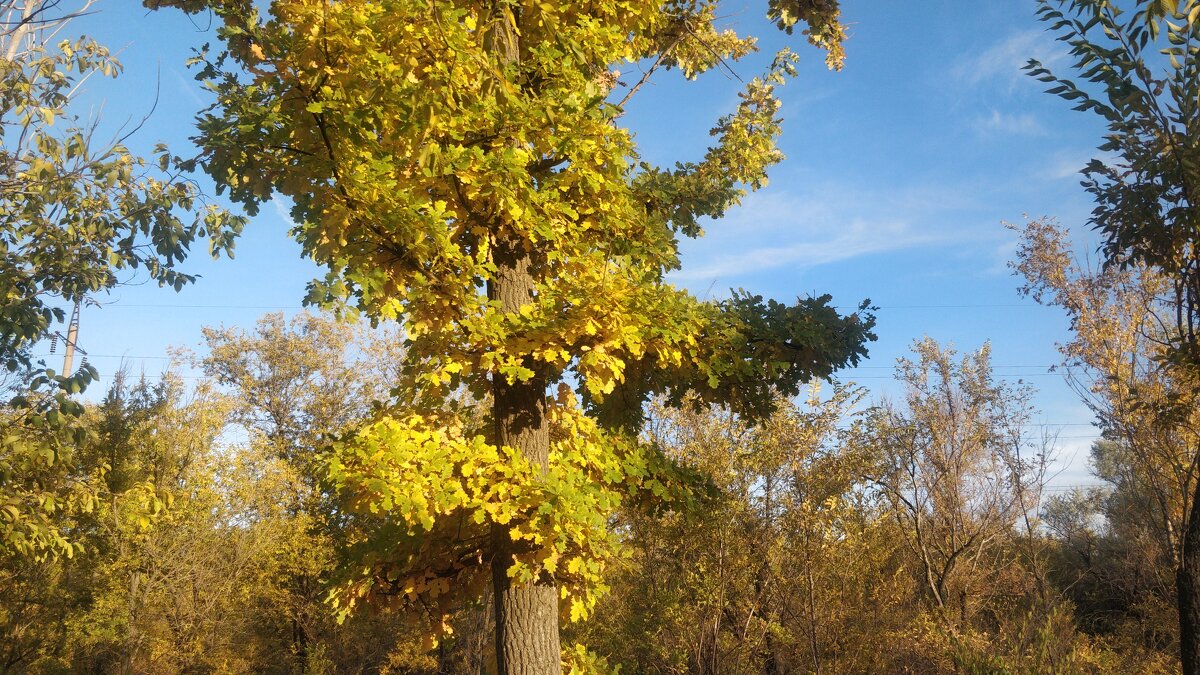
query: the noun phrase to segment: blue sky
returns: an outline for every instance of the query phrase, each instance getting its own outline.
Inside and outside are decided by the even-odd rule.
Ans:
[[[723,4],[724,22],[742,32],[760,35],[762,52],[733,68],[743,80],[760,73],[777,48],[789,43],[802,56],[801,74],[782,90],[786,162],[772,169],[770,184],[721,221],[707,224],[708,237],[684,244],[684,268],[672,278],[702,296],[721,296],[738,287],[782,299],[827,292],[847,308],[868,297],[881,308],[870,360],[845,374],[882,396],[900,391],[891,377],[893,362],[924,334],[970,351],[991,339],[997,375],[1037,386],[1038,423],[1059,431],[1064,472],[1055,480],[1059,485],[1084,483],[1092,417],[1049,366],[1059,362],[1054,343],[1067,339],[1067,321],[1060,311],[1020,298],[1007,267],[1016,238],[1001,223],[1052,215],[1074,230],[1082,248],[1094,251],[1097,242],[1085,226],[1090,204],[1076,173],[1093,154],[1103,129],[1095,117],[1075,112],[1018,69],[1031,56],[1065,70],[1064,51],[1034,18],[1033,0],[990,0],[986,2],[845,0],[845,17],[850,26],[846,68],[837,74],[825,70],[822,56],[798,35],[788,38],[762,19],[765,3],[739,1]],[[106,376],[124,359],[134,371],[158,372],[165,366],[168,346],[198,347],[201,325],[251,325],[264,311],[297,311],[307,282],[317,271],[287,234],[286,208],[268,206],[250,223],[233,259],[213,262],[198,254],[186,266],[203,277],[179,293],[143,284],[122,287],[82,313],[80,344]],[[133,2],[101,2],[99,14],[79,20],[73,32],[91,34],[118,51],[127,71],[118,81],[90,81],[79,109],[100,115],[109,129],[154,112],[129,145],[145,150],[160,140],[186,155],[192,116],[210,99],[182,65],[192,48],[209,39],[206,21],[171,12],[149,13]],[[734,109],[741,82],[714,71],[690,83],[676,73],[660,73],[634,99],[625,120],[634,130],[644,159],[665,164],[702,157],[715,118]],[[640,75],[635,65],[626,65],[621,79],[632,84]]]

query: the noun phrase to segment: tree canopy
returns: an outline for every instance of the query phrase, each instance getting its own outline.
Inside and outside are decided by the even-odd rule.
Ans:
[[[663,169],[640,160],[630,132],[616,123],[630,94],[616,101],[614,64],[641,60],[691,77],[753,51],[754,40],[715,28],[715,3],[306,2],[278,1],[262,17],[251,2],[146,3],[212,10],[222,21],[223,51],[197,58],[218,102],[199,122],[204,170],[251,212],[277,192],[292,199],[297,239],[330,273],[310,287],[310,302],[350,306],[376,320],[401,320],[412,365],[407,379],[424,397],[415,409],[382,416],[336,447],[330,475],[367,523],[361,571],[344,589],[344,604],[372,595],[434,604],[476,585],[490,566],[497,588],[559,580],[573,620],[587,615],[606,555],[606,515],[640,489],[661,496],[672,472],[633,438],[649,395],[670,391],[677,400],[688,392],[752,416],[770,412],[776,391],[796,395],[802,383],[860,359],[874,322],[864,302],[859,313],[841,317],[825,295],[787,305],[741,293],[724,302],[702,302],[664,279],[678,264],[678,238],[699,236],[701,218],[721,217],[783,157],[774,145],[781,128],[775,88],[794,72],[795,54],[785,48],[761,76],[748,81],[735,111],[715,121],[714,143],[700,159]],[[773,3],[767,12],[784,29],[806,21],[811,41],[830,50],[830,66],[842,63],[837,3]],[[442,403],[458,386],[494,399],[494,434],[464,427]],[[564,384],[567,374],[580,386],[581,400]],[[545,390],[557,382],[560,394],[546,402]]]
[[[108,78],[118,76],[121,66],[106,47],[89,38],[67,39],[62,32],[93,3],[66,4],[47,0],[9,0],[0,4],[0,133],[4,138],[0,150],[0,360],[21,392],[0,419],[0,551],[10,547],[35,555],[73,552],[73,545],[54,522],[55,513],[93,508],[93,494],[84,482],[70,477],[72,448],[82,442],[82,429],[71,423],[83,410],[70,396],[83,390],[98,374],[86,365],[73,373],[58,373],[31,357],[33,344],[52,337],[65,318],[64,308],[93,298],[142,273],[157,284],[178,289],[195,279],[180,267],[193,244],[207,237],[211,255],[230,254],[245,219],[207,202],[187,173],[195,166],[159,143],[151,159],[132,154],[123,142],[137,129],[106,130],[114,137],[103,139],[99,120],[86,118],[72,104],[73,95],[89,77]]]
[[[190,64],[213,102],[196,117],[196,158],[129,152],[123,130],[101,142],[105,121],[75,111],[78,87],[121,70],[100,43],[58,39],[94,1],[12,0],[0,25],[0,160],[0,355],[11,372],[0,387],[0,672],[536,673],[1167,672],[1200,668],[1200,521],[1192,187],[1200,1],[1040,0],[1040,15],[1070,46],[1079,85],[1034,62],[1029,69],[1060,95],[1111,124],[1100,157],[1084,170],[1106,261],[1098,270],[1072,259],[1069,233],[1047,218],[1029,222],[1014,255],[1025,295],[1066,309],[1073,335],[1060,347],[1069,376],[1105,434],[1091,446],[1093,484],[1064,487],[1051,471],[1057,441],[1032,405],[1033,388],[993,369],[990,344],[962,352],[927,335],[894,364],[900,398],[877,400],[837,375],[865,358],[876,324],[870,302],[837,306],[828,294],[781,301],[740,289],[710,300],[673,283],[686,241],[714,228],[782,162],[783,88],[800,72],[791,47],[757,60],[758,39],[727,29],[716,0],[551,2],[503,0],[144,0],[143,6],[209,14],[219,44],[199,48]],[[224,195],[253,217],[269,202],[290,210],[295,240],[324,270],[306,298],[331,313],[268,314],[255,326],[203,327],[201,354],[178,351],[161,381],[118,369],[104,397],[81,396],[97,369],[57,374],[36,353],[68,308],[135,279],[177,289],[194,280],[183,260],[205,238],[212,254],[228,254],[245,220],[213,205]],[[628,125],[637,97],[654,79],[745,72],[750,59],[763,68],[712,121],[710,140],[669,164],[648,162]],[[838,71],[847,34],[838,0],[769,0],[758,8],[783,33],[801,32]]]

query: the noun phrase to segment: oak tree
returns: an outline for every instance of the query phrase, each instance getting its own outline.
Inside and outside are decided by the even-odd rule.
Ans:
[[[782,157],[774,142],[781,128],[775,90],[794,70],[795,54],[784,49],[762,76],[748,81],[735,111],[715,122],[715,143],[697,160],[662,169],[640,160],[631,133],[616,122],[638,85],[623,88],[612,66],[640,60],[651,70],[677,69],[689,78],[753,51],[754,41],[716,27],[716,3],[702,1],[577,3],[275,0],[264,18],[248,0],[149,0],[146,5],[213,11],[221,20],[222,51],[197,57],[218,102],[198,122],[205,170],[251,212],[278,193],[292,199],[296,238],[329,275],[309,288],[312,303],[352,306],[375,320],[400,320],[412,364],[403,387],[421,393],[417,405],[383,413],[335,446],[330,471],[362,527],[357,560],[337,599],[347,610],[366,597],[439,612],[450,600],[490,581],[495,591],[497,660],[500,673],[542,673],[559,671],[558,606],[574,620],[588,615],[612,541],[606,518],[622,501],[644,490],[658,497],[673,490],[671,464],[635,439],[645,400],[659,392],[680,401],[685,393],[753,415],[769,411],[776,391],[795,395],[801,383],[859,359],[874,322],[868,311],[841,317],[825,295],[788,305],[741,293],[719,302],[702,301],[664,279],[679,264],[678,239],[700,235],[702,219],[720,217]],[[784,30],[806,22],[809,41],[828,49],[830,65],[840,65],[843,32],[835,0],[773,0],[768,15]],[[460,386],[492,401],[491,429],[472,427],[444,402]]]

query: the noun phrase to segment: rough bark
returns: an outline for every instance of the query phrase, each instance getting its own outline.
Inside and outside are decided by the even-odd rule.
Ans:
[[[1183,675],[1200,675],[1200,484],[1198,484],[1193,495],[1190,511],[1183,537],[1181,557],[1176,576],[1180,632],[1180,654]]]
[[[506,526],[495,526],[492,533],[494,552],[492,569],[496,624],[497,675],[556,675],[562,671],[558,627],[558,592],[551,578],[544,576],[531,583],[516,584],[506,574],[512,560],[513,546]],[[546,471],[549,455],[549,429],[545,413],[547,381],[544,374],[529,362],[536,375],[527,381],[509,383],[504,376],[493,375],[494,412],[496,444],[519,450],[523,456]],[[492,244],[493,262],[498,270],[488,285],[489,299],[500,301],[502,311],[515,313],[535,298],[535,283],[530,271],[530,253],[518,238],[501,236]],[[498,2],[493,6],[491,26],[488,37],[491,49],[501,64],[510,65],[520,62],[519,27],[519,8],[505,2]]]
[[[506,527],[496,526],[492,534],[496,552],[492,568],[495,599],[497,675],[545,675],[561,673],[561,659],[558,629],[558,593],[552,579],[544,577],[531,583],[516,584],[507,575],[512,558],[512,543]],[[549,429],[545,415],[546,379],[539,373],[528,381],[510,383],[502,376],[495,376],[493,382],[495,430],[497,444],[516,448],[528,459],[545,470],[548,466],[549,450]],[[498,270],[488,289],[494,299],[499,300],[504,311],[515,312],[534,298],[534,281],[529,272],[529,255],[516,244],[497,244],[493,256]]]

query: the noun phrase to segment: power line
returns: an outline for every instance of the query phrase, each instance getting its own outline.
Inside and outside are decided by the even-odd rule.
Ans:
[[[991,368],[1007,368],[1005,369],[1014,368],[1045,369],[1060,367],[1057,365],[992,365]],[[843,371],[848,370],[873,369],[893,369],[895,366],[854,366],[854,367],[843,369]]]
[[[1008,373],[994,374],[993,377],[1006,379],[1032,377],[1047,377],[1051,376],[1058,377],[1062,377],[1061,373],[1046,372],[1048,373]],[[856,376],[848,377],[847,380],[861,380],[876,379],[897,380],[898,378],[891,376],[876,375],[878,376]]]
[[[177,308],[198,309],[248,309],[271,310],[300,310],[306,308],[302,306],[254,305],[208,304],[157,303],[123,303],[118,302],[110,304],[101,304],[101,308],[158,308],[173,309]]]
[[[166,356],[132,355],[102,354],[94,354],[88,353],[89,358],[113,358],[126,359],[149,360],[172,360],[174,357]],[[33,357],[40,358],[45,358],[49,356],[48,354],[37,354]]]
[[[989,308],[1043,308],[1043,305],[1022,303],[981,303],[977,304],[955,304],[895,305],[875,306],[874,309],[966,309]],[[835,309],[844,310],[857,310],[859,306],[834,306]]]

